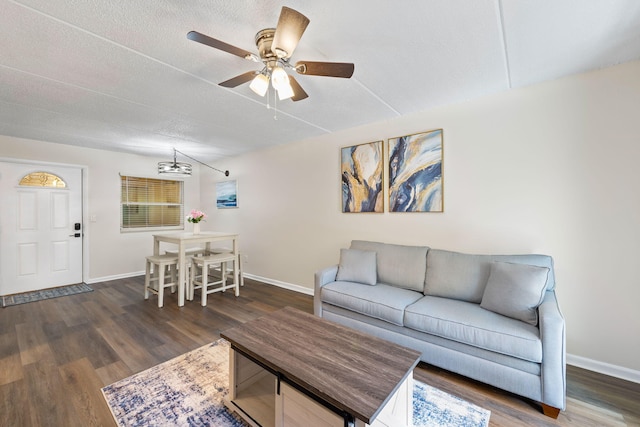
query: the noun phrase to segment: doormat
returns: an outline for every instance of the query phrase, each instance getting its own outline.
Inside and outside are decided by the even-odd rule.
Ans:
[[[223,402],[223,398],[228,394],[229,382],[229,343],[222,339],[214,342],[138,373],[103,388],[102,391],[118,427],[147,426],[213,426],[236,427],[247,426],[244,422],[228,411]],[[487,410],[414,379],[414,398],[413,427],[487,427],[491,412]]]
[[[1,297],[2,301],[2,308],[6,307],[54,298],[78,294],[93,291],[93,289],[84,283],[58,287],[5,296]]]

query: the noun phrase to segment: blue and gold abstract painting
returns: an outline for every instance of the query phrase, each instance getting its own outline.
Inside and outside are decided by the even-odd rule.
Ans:
[[[384,212],[383,187],[383,141],[378,141],[369,143],[341,148],[342,212],[373,212],[380,213]]]
[[[389,212],[443,212],[442,146],[443,142],[442,129],[389,139]]]

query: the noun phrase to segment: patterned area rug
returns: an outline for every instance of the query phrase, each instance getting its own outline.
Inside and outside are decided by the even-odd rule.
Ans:
[[[110,385],[102,389],[103,394],[118,425],[122,427],[139,426],[211,426],[238,427],[247,425],[227,411],[222,402],[228,391],[228,365],[229,343],[222,339],[207,345]],[[488,427],[490,412],[456,397],[414,380],[414,427],[436,426],[459,427]]]
[[[2,300],[2,307],[6,307],[21,304],[43,300],[93,291],[93,289],[84,283],[53,288],[0,297]]]

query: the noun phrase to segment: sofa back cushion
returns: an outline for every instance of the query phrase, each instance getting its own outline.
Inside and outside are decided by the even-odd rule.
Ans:
[[[423,292],[424,290],[427,254],[429,248],[425,246],[409,246],[357,240],[351,242],[351,249],[376,252],[377,256],[377,276],[378,282],[397,287],[407,289]]]
[[[550,256],[533,254],[521,255],[474,255],[435,249],[431,249],[427,256],[427,267],[424,291],[425,295],[449,298],[476,303],[480,304],[491,270],[491,265],[495,261],[525,264],[549,268],[549,273],[546,282],[546,290],[553,290],[555,286],[555,279],[553,269],[553,261]]]

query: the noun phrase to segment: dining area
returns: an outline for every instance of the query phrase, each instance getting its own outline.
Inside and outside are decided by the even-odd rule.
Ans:
[[[230,232],[202,231],[196,230],[191,232],[185,231],[153,234],[153,255],[146,256],[144,298],[149,299],[151,293],[158,296],[158,307],[163,307],[165,290],[170,288],[172,292],[177,291],[179,307],[194,299],[195,291],[199,290],[201,306],[206,306],[208,295],[217,292],[234,291],[236,297],[239,296],[240,287],[243,283],[241,261],[238,242],[239,234]]]

